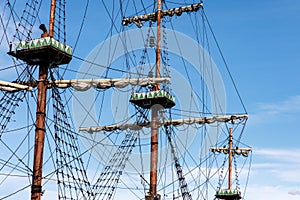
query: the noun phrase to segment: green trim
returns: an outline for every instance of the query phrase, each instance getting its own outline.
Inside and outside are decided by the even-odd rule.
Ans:
[[[14,47],[16,48],[11,50],[13,51],[25,49],[29,49],[27,48],[34,49],[40,47],[51,46],[61,51],[70,55],[72,55],[72,49],[71,47],[60,42],[54,39],[55,38],[45,37],[47,38],[42,38],[26,41],[21,41]]]

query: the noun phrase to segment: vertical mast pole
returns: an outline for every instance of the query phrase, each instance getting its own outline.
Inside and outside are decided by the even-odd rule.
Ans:
[[[34,151],[33,172],[32,181],[31,196],[31,200],[41,200],[42,192],[42,178],[43,156],[44,144],[45,128],[46,106],[47,86],[48,82],[47,77],[49,63],[42,63],[39,68],[39,75],[37,87],[38,91],[37,105],[36,116],[36,121],[35,140]],[[51,0],[50,21],[50,35],[52,38],[54,31],[54,22],[55,4],[55,0]],[[43,34],[42,37],[46,37],[47,35]]]
[[[232,184],[232,155],[233,157],[232,152],[233,148],[232,133],[232,128],[230,128],[229,131],[229,167],[228,171],[229,169],[228,182],[228,189],[231,190]]]
[[[43,155],[44,143],[45,127],[46,105],[47,82],[47,77],[48,65],[44,64],[40,66],[39,73],[39,78],[37,87],[38,89],[38,95],[36,117],[35,143],[34,148],[34,152],[33,175],[32,180],[31,199],[34,200],[39,200],[41,199],[42,191],[42,177]]]
[[[54,36],[54,28],[55,12],[56,0],[51,0],[50,16],[49,29],[49,36],[52,37]]]
[[[159,110],[157,106],[155,106],[152,108],[151,139],[151,149],[150,176],[150,192],[155,198],[157,195],[157,175],[158,155],[158,112]],[[156,78],[160,78],[160,74],[161,46],[161,0],[158,0],[157,9],[157,37],[156,58]],[[158,90],[160,89],[160,85],[158,83],[153,90]]]
[[[157,40],[156,57],[156,78],[160,78],[160,72],[161,56],[161,8],[161,0],[158,0],[158,4],[157,19]],[[156,85],[156,90],[159,90],[159,84]]]

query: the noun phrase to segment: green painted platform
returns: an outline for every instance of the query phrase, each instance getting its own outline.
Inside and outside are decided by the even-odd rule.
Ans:
[[[217,199],[232,200],[237,200],[241,199],[241,194],[238,190],[234,189],[231,190],[227,189],[221,189],[223,190],[218,190],[215,195]]]
[[[12,43],[10,47],[8,54],[17,58],[18,59],[22,60],[27,63],[33,65],[45,64],[50,63],[57,64],[55,65],[67,64],[71,61],[72,57],[72,49],[71,47],[60,42],[54,39],[55,38],[46,37],[27,41],[21,41],[17,43]]]
[[[154,105],[158,104],[165,108],[170,108],[174,106],[175,106],[175,98],[169,93],[163,90],[157,90],[159,91],[155,91],[136,93],[132,93],[130,100],[130,102],[136,105],[145,109],[149,109],[150,108]]]

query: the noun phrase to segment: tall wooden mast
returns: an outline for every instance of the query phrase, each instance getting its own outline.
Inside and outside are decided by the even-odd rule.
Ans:
[[[33,173],[32,179],[31,198],[33,200],[40,200],[42,195],[42,179],[43,157],[44,144],[45,128],[46,106],[47,87],[48,83],[47,77],[49,65],[51,63],[41,63],[39,69],[39,74],[37,87],[38,91],[37,103],[36,118],[35,142],[34,149]],[[52,37],[54,32],[54,25],[55,7],[56,1],[52,0],[51,3],[50,15],[49,36]],[[48,35],[45,30],[43,35],[42,33],[42,38],[47,37]]]
[[[146,94],[137,92],[138,93],[133,93],[130,99],[130,102],[144,109],[151,109],[151,140],[150,181],[150,187],[149,194],[146,195],[146,200],[160,199],[157,193],[157,176],[158,154],[158,131],[160,123],[158,117],[158,115],[160,108],[172,108],[175,104],[175,100],[173,96],[163,89],[160,88],[160,84],[156,84],[153,88],[151,92],[146,92]],[[138,27],[142,27],[144,21],[150,21],[157,22],[157,33],[156,56],[156,69],[155,73],[157,79],[161,77],[160,71],[161,59],[161,19],[166,16],[171,17],[175,14],[179,16],[184,12],[191,12],[198,11],[201,6],[202,8],[202,2],[190,5],[172,9],[162,10],[162,0],[157,0],[157,12],[136,16],[123,18],[122,23],[125,27],[126,26],[133,23],[137,25]]]
[[[156,197],[157,195],[157,174],[158,154],[158,128],[159,130],[158,121],[158,115],[159,109],[157,105],[154,105],[151,110],[152,111],[151,134],[151,148],[150,175],[150,190],[151,196]],[[156,78],[160,78],[160,60],[161,54],[160,56],[161,40],[161,0],[158,0],[157,9],[157,36],[156,57]],[[154,89],[156,91],[160,90],[160,86],[161,85],[157,84]]]
[[[47,78],[48,66],[47,64],[43,64],[45,65],[40,65],[39,73],[38,86],[37,84],[38,92],[38,98],[36,116],[36,122],[35,139],[34,152],[33,175],[32,180],[31,199],[34,200],[39,200],[41,199],[42,189],[42,177],[43,155],[44,143],[45,127],[46,105],[47,82]]]
[[[49,83],[47,75],[48,74],[48,70],[52,65],[57,67],[62,64],[68,64],[72,58],[72,48],[69,46],[60,42],[53,38],[54,34],[55,10],[56,0],[51,0],[49,27],[49,32],[44,24],[41,24],[39,28],[43,31],[41,38],[23,41],[21,41],[15,45],[11,44],[10,50],[8,54],[27,63],[31,68],[31,65],[39,65],[39,75],[37,83],[37,88],[38,92],[36,113],[34,154],[31,194],[31,200],[40,200],[42,195],[42,177],[44,142],[45,133],[46,107],[47,88]],[[27,89],[17,85],[18,88],[23,89]]]

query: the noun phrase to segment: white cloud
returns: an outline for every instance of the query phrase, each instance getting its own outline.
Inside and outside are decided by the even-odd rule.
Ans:
[[[268,169],[278,167],[282,165],[278,164],[277,164],[269,162],[267,163],[256,163],[251,165],[252,169]]]
[[[265,122],[274,123],[275,120],[279,120],[281,121],[284,119],[286,122],[293,118],[296,119],[294,115],[299,113],[300,111],[300,95],[294,95],[296,96],[291,96],[286,99],[282,101],[275,102],[261,103],[257,104],[257,107],[255,112],[250,114],[251,121],[250,119],[249,122],[251,124],[257,124]]]
[[[280,102],[270,103],[262,103],[258,104],[259,110],[263,111],[265,113],[269,114],[294,113],[300,111],[300,95],[295,95],[297,96],[292,96],[285,100]]]
[[[260,182],[263,185],[269,186],[273,186],[279,183],[286,186],[291,186],[295,185],[295,183],[299,184],[300,182],[299,178],[300,176],[300,164],[299,157],[300,149],[258,149],[254,150],[255,162],[252,167],[252,171],[251,174],[250,181],[254,183]]]
[[[293,195],[300,195],[300,190],[292,190],[288,192],[288,194]]]
[[[290,190],[292,190],[292,188],[280,186],[268,186],[260,185],[256,185],[254,186],[249,186],[247,190],[247,196],[244,198],[247,200],[264,200],[268,199],[273,200],[283,200],[281,199],[288,200],[299,200],[299,197],[294,195],[294,196],[289,193]]]
[[[281,161],[291,162],[294,164],[300,164],[300,160],[299,157],[300,153],[300,149],[257,149],[253,152],[257,155],[266,157],[270,159],[275,159]]]

